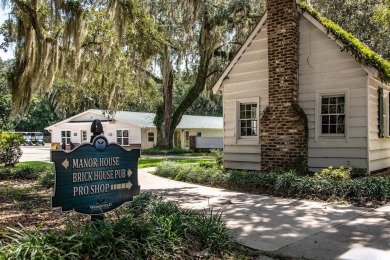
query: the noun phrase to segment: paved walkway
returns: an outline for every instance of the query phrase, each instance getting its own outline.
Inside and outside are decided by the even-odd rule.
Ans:
[[[371,247],[390,251],[390,204],[376,209],[357,207],[319,202],[286,199],[235,192],[174,181],[149,174],[152,168],[139,170],[139,181],[142,192],[150,191],[178,202],[185,208],[196,209],[212,208],[223,212],[228,226],[241,242],[245,245],[255,249],[285,256],[313,259],[334,259],[352,248],[361,247]]]

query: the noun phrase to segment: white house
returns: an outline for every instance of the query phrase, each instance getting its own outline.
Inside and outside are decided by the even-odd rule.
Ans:
[[[213,88],[215,94],[223,95],[224,139],[224,168],[259,170],[271,170],[292,168],[298,164],[304,164],[314,171],[331,166],[351,166],[368,169],[369,172],[380,171],[390,167],[389,98],[390,86],[384,82],[389,82],[390,63],[382,59],[372,51],[367,52],[353,48],[358,41],[352,38],[346,39],[342,37],[343,31],[338,35],[324,25],[324,19],[314,10],[294,0],[273,0],[268,2],[267,11],[259,22],[254,30]]]
[[[151,148],[156,142],[157,131],[153,121],[156,114],[150,113],[131,112],[121,111],[116,112],[113,118],[108,118],[102,110],[91,109],[62,121],[47,127],[45,129],[51,132],[52,140],[52,147],[56,147],[60,150],[62,142],[66,144],[69,150],[70,141],[76,146],[82,143],[89,143],[92,134],[90,130],[92,121],[99,118],[103,126],[104,134],[108,141],[113,143],[117,143],[125,147],[138,148]],[[189,150],[190,144],[190,136],[194,136],[215,142],[214,146],[222,148],[223,125],[223,121],[222,117],[193,116],[188,115],[184,115],[174,134],[174,146]]]

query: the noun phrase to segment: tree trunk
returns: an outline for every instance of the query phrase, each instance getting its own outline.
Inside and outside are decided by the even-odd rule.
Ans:
[[[169,47],[165,44],[164,50],[161,69],[163,81],[163,103],[161,108],[159,108],[156,114],[155,122],[157,130],[157,139],[156,146],[165,149],[169,149],[173,147],[173,135],[175,129],[171,130],[172,113],[173,107],[172,109],[173,97],[172,93],[173,91],[173,67],[170,58],[170,54]]]
[[[210,46],[210,40],[212,31],[208,24],[207,14],[205,14],[202,24],[199,41],[199,51],[200,59],[196,79],[194,84],[180,103],[173,113],[172,105],[173,73],[172,64],[170,58],[170,53],[167,45],[165,46],[164,53],[164,58],[162,64],[163,88],[163,99],[164,97],[163,105],[158,110],[156,114],[155,123],[157,130],[157,141],[156,146],[160,148],[173,148],[173,136],[176,128],[183,116],[199,95],[201,94],[205,87],[209,68],[210,59],[214,50],[212,46]]]

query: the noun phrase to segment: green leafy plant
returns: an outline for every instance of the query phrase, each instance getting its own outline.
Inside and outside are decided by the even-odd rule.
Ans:
[[[381,204],[390,201],[390,176],[386,177],[375,177],[371,176],[355,179],[351,179],[349,176],[353,169],[345,169],[341,167],[338,169],[328,168],[316,176],[301,176],[294,171],[284,172],[269,172],[265,173],[252,171],[231,170],[227,171],[205,168],[198,165],[167,163],[159,164],[154,174],[161,176],[182,181],[227,189],[286,197],[328,200],[346,201],[351,203],[355,203],[369,205]]]
[[[210,149],[210,153],[214,158],[216,162],[219,169],[220,169],[223,163],[223,151],[222,151],[219,149]]]
[[[18,229],[11,228],[5,235],[7,239],[1,241],[0,259],[145,259],[195,259],[197,253],[208,249],[210,259],[222,259],[222,254],[229,259],[233,259],[236,252],[240,255],[240,250],[234,239],[229,232],[220,212],[216,212],[211,209],[202,211],[193,211],[180,208],[177,203],[165,200],[149,193],[144,193],[139,196],[135,197],[132,203],[117,210],[116,218],[106,217],[105,221],[83,223],[68,219],[64,230],[48,231],[38,229],[32,232],[28,232],[22,228]]]
[[[20,148],[24,140],[21,134],[13,133],[1,132],[0,135],[0,163],[4,163],[6,167],[7,166],[14,166],[16,162],[17,163],[20,158],[22,154],[21,148]]]
[[[321,170],[321,173],[316,173],[313,175],[317,178],[320,178],[336,180],[347,180],[351,178],[351,175],[352,167],[345,169],[344,166],[342,166],[338,169],[334,169],[333,166],[328,166],[330,167]]]

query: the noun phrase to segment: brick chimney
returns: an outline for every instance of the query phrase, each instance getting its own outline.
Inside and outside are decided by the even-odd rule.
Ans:
[[[261,119],[261,167],[263,171],[278,170],[285,170],[295,168],[306,168],[307,164],[307,119],[305,114],[298,104],[298,81],[299,59],[299,15],[296,9],[295,0],[268,0],[267,5],[268,61],[269,73],[269,106],[264,113]]]

